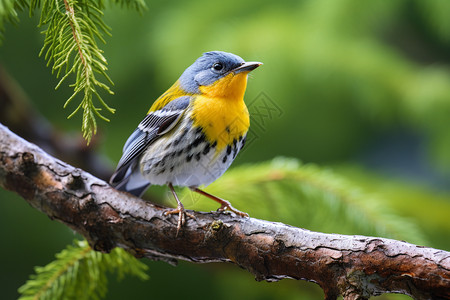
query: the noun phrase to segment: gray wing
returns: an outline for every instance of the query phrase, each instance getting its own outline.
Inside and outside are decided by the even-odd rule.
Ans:
[[[129,192],[137,196],[141,196],[150,183],[141,175],[138,164],[141,154],[146,150],[148,146],[160,137],[171,130],[178,122],[181,118],[185,110],[189,105],[191,98],[190,96],[183,96],[172,101],[160,110],[149,113],[141,122],[125,143],[123,150],[123,154],[114,173],[111,177],[110,184],[117,189]]]

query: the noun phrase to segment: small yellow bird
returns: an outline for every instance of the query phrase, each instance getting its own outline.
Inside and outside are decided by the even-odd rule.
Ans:
[[[197,187],[201,185],[207,186],[221,176],[228,168],[244,145],[250,123],[248,110],[243,99],[247,84],[248,73],[263,64],[259,62],[245,62],[240,56],[220,51],[214,51],[205,53],[186,69],[178,80],[154,102],[147,115],[125,143],[122,156],[115,171],[110,180],[110,184],[119,190],[126,191],[139,197],[143,194],[150,184],[157,185],[168,185],[177,203],[177,208],[170,210],[165,214],[179,214],[178,231],[185,221],[186,212],[175,191],[173,186],[188,187],[192,190],[216,201],[221,204],[219,211],[229,210],[241,216],[249,215],[233,208],[229,202],[205,192]]]

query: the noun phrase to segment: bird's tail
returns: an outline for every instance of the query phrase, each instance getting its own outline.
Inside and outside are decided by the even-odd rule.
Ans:
[[[140,198],[142,195],[150,185],[150,182],[143,177],[138,167],[135,164],[127,166],[123,166],[117,169],[111,177],[109,182],[111,186],[115,187],[116,189],[121,191],[125,191],[134,195]]]

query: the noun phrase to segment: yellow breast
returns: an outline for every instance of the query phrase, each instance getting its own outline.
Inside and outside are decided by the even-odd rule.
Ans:
[[[210,86],[200,86],[201,95],[195,97],[193,105],[192,116],[194,122],[193,126],[200,126],[203,130],[208,140],[212,143],[217,142],[217,151],[224,149],[227,145],[232,144],[234,139],[238,139],[247,133],[250,123],[248,110],[243,100],[244,95],[247,83],[247,73],[241,73],[235,74],[231,73],[220,79]]]

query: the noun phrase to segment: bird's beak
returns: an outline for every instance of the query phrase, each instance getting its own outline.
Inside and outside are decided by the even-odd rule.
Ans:
[[[255,69],[264,63],[258,62],[246,62],[231,71],[232,72],[236,74],[242,72],[249,72]]]

